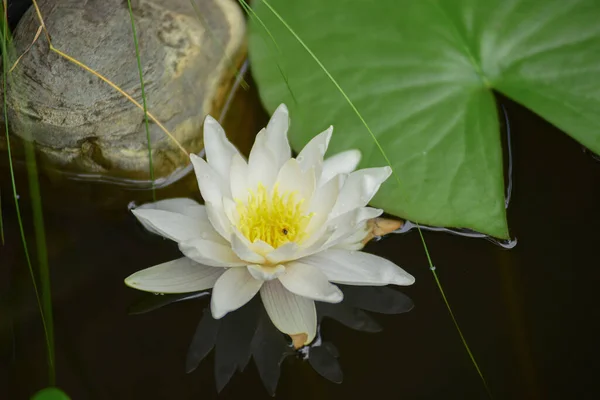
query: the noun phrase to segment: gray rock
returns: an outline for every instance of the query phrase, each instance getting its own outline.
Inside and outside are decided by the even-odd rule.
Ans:
[[[44,159],[61,170],[146,180],[149,175],[148,150],[143,112],[102,80],[50,50],[47,40],[43,34],[20,61],[11,75],[7,95],[11,133],[27,140],[33,140]],[[245,23],[242,12],[233,0],[194,0],[202,16],[197,16],[189,0],[133,0],[133,6],[144,77],[148,109],[177,139],[189,153],[202,150],[201,127],[205,114],[218,115],[233,81],[236,69],[245,55]],[[54,47],[71,56],[105,76],[142,104],[141,90],[130,19],[126,0],[37,0]],[[158,126],[150,120],[150,133],[155,175],[163,178],[189,163],[188,158]],[[33,6],[22,18],[13,34],[16,55],[22,54],[31,43],[40,24]]]

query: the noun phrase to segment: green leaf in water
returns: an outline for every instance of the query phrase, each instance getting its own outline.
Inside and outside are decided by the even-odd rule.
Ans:
[[[365,119],[384,149],[400,182],[389,179],[374,200],[374,204],[395,215],[431,225],[471,228],[501,238],[508,238],[505,209],[501,145],[497,109],[492,90],[496,90],[519,102],[548,120],[594,151],[600,153],[600,24],[600,3],[593,0],[426,0],[335,1],[307,0],[300,2],[270,0],[270,4],[296,32],[336,79]],[[385,161],[361,122],[336,87],[289,31],[261,2],[256,2],[255,11],[277,39],[282,54],[275,56],[260,34],[261,27],[251,21],[250,55],[253,69],[264,104],[272,112],[281,101],[289,104],[295,122],[291,130],[292,145],[299,150],[310,138],[311,133],[333,124],[337,131],[330,146],[332,153],[358,147],[363,153],[363,167],[384,165]],[[286,72],[297,101],[292,103],[287,86],[278,73],[276,59]]]
[[[70,397],[58,388],[49,387],[41,390],[34,395],[30,400],[70,400]]]

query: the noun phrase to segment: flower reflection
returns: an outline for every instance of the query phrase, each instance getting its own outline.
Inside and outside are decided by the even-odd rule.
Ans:
[[[413,307],[413,301],[402,293],[389,287],[362,287],[339,285],[345,297],[342,302],[337,304],[317,302],[318,329],[316,339],[308,346],[295,350],[290,338],[278,331],[261,305],[261,301],[257,296],[245,306],[219,319],[213,318],[209,308],[205,309],[190,343],[185,366],[187,372],[191,374],[211,351],[215,351],[215,373],[216,387],[219,392],[226,386],[236,371],[243,371],[253,358],[262,381],[269,394],[274,395],[278,384],[283,360],[290,355],[305,360],[321,376],[334,383],[341,383],[343,379],[343,371],[338,361],[339,353],[332,341],[325,340],[321,327],[323,318],[333,319],[350,328],[366,332],[378,332],[383,328],[367,313],[398,314],[410,311]],[[129,309],[131,314],[145,313],[176,302],[208,297],[209,291],[193,293],[157,296],[148,293]]]

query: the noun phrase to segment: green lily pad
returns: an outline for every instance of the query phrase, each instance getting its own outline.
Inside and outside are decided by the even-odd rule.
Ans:
[[[50,387],[41,390],[34,395],[30,400],[70,400],[69,396],[59,389],[54,387]]]
[[[372,203],[397,216],[432,225],[469,228],[501,238],[508,238],[504,199],[503,161],[498,110],[492,91],[496,90],[534,111],[595,152],[600,153],[600,1],[590,0],[382,0],[374,1],[270,0],[272,6],[317,56],[355,104],[385,151],[398,178],[390,177]],[[263,103],[271,113],[282,101],[289,106],[292,118],[291,137],[292,145],[297,151],[315,134],[332,123],[335,127],[330,153],[358,147],[363,153],[362,167],[386,164],[369,133],[343,97],[319,66],[261,0],[253,8],[277,41],[278,51],[260,23],[253,19],[250,25],[250,55],[254,74]],[[285,73],[287,84],[279,69]]]

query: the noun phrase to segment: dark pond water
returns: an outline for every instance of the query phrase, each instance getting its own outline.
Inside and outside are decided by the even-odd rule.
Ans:
[[[514,178],[509,215],[511,234],[519,243],[510,251],[485,240],[428,232],[424,233],[438,274],[461,327],[496,399],[596,399],[600,393],[595,382],[599,354],[595,289],[598,281],[598,228],[600,220],[600,163],[570,138],[530,112],[502,98],[511,124]],[[191,374],[185,372],[186,352],[208,301],[207,297],[176,303],[144,314],[130,315],[130,307],[148,297],[125,286],[122,280],[133,272],[180,256],[175,244],[143,231],[126,207],[132,200],[139,204],[151,200],[151,193],[97,183],[73,182],[52,174],[40,175],[52,283],[55,326],[57,384],[75,399],[145,399],[270,398],[252,361],[243,373],[237,372],[218,397],[215,382],[214,352]],[[358,332],[332,320],[323,320],[321,338],[336,345],[344,382],[338,385],[323,378],[302,357],[287,357],[283,363],[276,397],[286,399],[327,398],[486,399],[485,390],[463,347],[433,279],[417,232],[389,236],[365,249],[394,261],[416,277],[416,285],[401,290],[416,304],[410,312],[397,315],[371,314],[383,330],[378,333]],[[19,237],[5,153],[1,153],[0,184],[6,241],[0,252],[0,399],[25,399],[48,384],[43,332]],[[253,90],[238,96],[225,125],[227,130],[244,129],[255,132],[267,121]],[[24,165],[17,162],[20,203],[30,244],[35,239]],[[157,193],[159,198],[185,196],[199,199],[193,175]],[[247,150],[250,139],[240,145]]]
[[[597,398],[594,367],[598,356],[595,285],[598,280],[597,227],[600,220],[600,165],[575,142],[528,111],[505,101],[512,128],[514,163],[514,190],[509,212],[511,234],[518,238],[518,245],[509,251],[482,239],[472,239],[441,233],[426,233],[426,239],[440,277],[458,319],[494,395],[498,399],[538,399]],[[144,295],[126,287],[122,280],[132,272],[179,256],[176,245],[144,231],[127,210],[129,201],[148,202],[151,194],[100,184],[73,182],[41,176],[53,292],[58,384],[76,399],[188,399],[217,397],[212,353],[191,375],[184,372],[187,349],[208,298],[177,303],[142,315],[128,315],[128,308]],[[406,314],[373,316],[384,329],[379,333],[360,333],[328,319],[322,324],[322,336],[339,350],[344,383],[337,385],[320,377],[306,361],[291,356],[284,361],[277,395],[281,398],[357,398],[370,397],[422,399],[485,399],[484,389],[462,346],[431,275],[417,233],[401,235],[393,235],[368,246],[367,250],[391,259],[417,277],[415,286],[401,289],[415,302],[415,308]],[[0,249],[1,330],[0,334],[1,398],[24,399],[47,384],[42,330],[20,243],[4,154],[2,162],[1,183],[6,242]],[[269,397],[252,362],[243,373],[237,373],[221,393],[221,398]],[[192,176],[157,194],[161,197],[197,196]],[[25,177],[22,173],[17,180],[29,240],[33,240],[32,221]],[[255,118],[252,125],[262,125],[265,115]],[[231,115],[241,115],[237,105]]]

